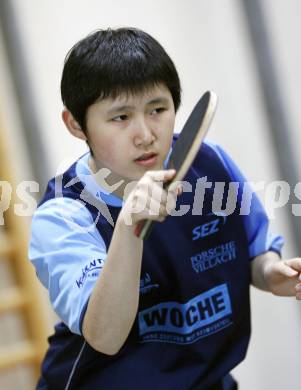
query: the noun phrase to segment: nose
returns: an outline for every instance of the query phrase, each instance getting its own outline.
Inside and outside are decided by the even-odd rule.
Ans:
[[[149,124],[148,124],[144,118],[142,120],[142,118],[138,120],[137,120],[135,124],[134,139],[135,146],[148,146],[150,145],[154,142],[155,138],[153,131]]]

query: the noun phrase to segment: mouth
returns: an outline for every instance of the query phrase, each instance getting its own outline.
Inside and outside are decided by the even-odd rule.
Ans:
[[[153,152],[148,152],[150,153],[145,153],[138,158],[134,160],[137,164],[142,165],[140,166],[150,167],[156,164],[158,156],[157,154]]]

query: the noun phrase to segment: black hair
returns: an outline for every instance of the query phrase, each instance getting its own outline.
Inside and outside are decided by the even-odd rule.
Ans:
[[[72,114],[85,132],[86,128],[86,114],[88,107],[97,101],[109,97],[114,98],[123,93],[132,94],[143,92],[162,82],[171,92],[176,112],[181,102],[181,88],[178,74],[172,61],[164,49],[155,39],[145,32],[135,28],[119,28],[117,29],[97,30],[75,44],[67,54],[64,64],[61,83],[61,94],[64,105]]]

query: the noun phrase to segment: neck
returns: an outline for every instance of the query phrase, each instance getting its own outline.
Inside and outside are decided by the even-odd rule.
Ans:
[[[88,162],[89,167],[92,171],[93,177],[98,184],[106,191],[118,197],[123,200],[127,194],[123,193],[125,192],[125,188],[129,182],[129,181],[118,175],[114,173],[109,169],[105,167],[99,165],[91,155]]]

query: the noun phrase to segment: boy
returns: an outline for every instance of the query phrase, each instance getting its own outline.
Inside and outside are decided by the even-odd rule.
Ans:
[[[268,218],[254,193],[249,213],[240,213],[244,179],[236,166],[219,146],[205,141],[185,179],[182,196],[177,200],[181,189],[175,188],[167,193],[161,183],[171,180],[176,172],[164,168],[172,144],[175,115],[181,99],[179,78],[173,63],[159,43],[143,31],[131,28],[113,30],[97,31],[77,43],[66,56],[61,85],[64,108],[62,118],[71,134],[87,142],[90,152],[83,156],[62,175],[50,181],[45,194],[33,218],[30,258],[36,268],[38,277],[47,289],[54,309],[62,320],[49,340],[50,346],[43,364],[38,389],[97,389],[235,389],[237,385],[229,373],[245,356],[250,335],[249,296],[249,283],[275,294],[301,297],[299,275],[301,268],[301,259],[279,260],[282,238],[268,234]],[[239,182],[237,205],[232,214],[213,208],[215,182]],[[144,219],[158,220],[149,238],[144,242],[134,234],[137,224]],[[178,210],[189,205],[189,211],[180,216]],[[228,198],[223,193],[223,206]],[[168,211],[179,216],[167,216]]]

